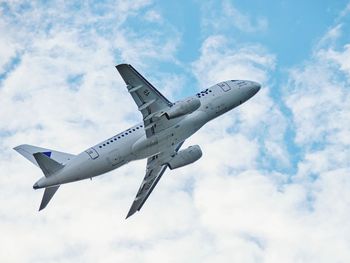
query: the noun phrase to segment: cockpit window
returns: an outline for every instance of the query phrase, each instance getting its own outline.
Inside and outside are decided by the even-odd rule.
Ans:
[[[205,90],[200,92],[195,95],[199,98],[200,98],[204,96],[210,94],[208,93],[213,91],[211,90],[207,89]]]

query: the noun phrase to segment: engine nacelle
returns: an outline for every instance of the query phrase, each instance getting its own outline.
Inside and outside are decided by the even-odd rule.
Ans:
[[[202,157],[202,153],[201,148],[197,145],[193,145],[195,146],[191,146],[186,149],[179,151],[168,163],[168,165],[171,170],[188,165],[198,160]]]
[[[189,114],[195,111],[199,108],[201,104],[200,100],[196,97],[192,98],[190,98],[183,101],[181,101],[177,103],[168,110],[165,114],[166,115],[168,119],[172,119],[178,117],[188,114]]]

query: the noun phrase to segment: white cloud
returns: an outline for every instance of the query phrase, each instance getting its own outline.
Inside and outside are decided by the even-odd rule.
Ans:
[[[286,88],[287,97],[286,102],[293,114],[294,122],[296,126],[296,142],[304,146],[311,146],[318,143],[327,146],[330,144],[340,146],[349,144],[350,140],[350,131],[348,126],[343,124],[350,121],[350,98],[348,94],[349,78],[350,69],[349,65],[349,49],[347,44],[341,51],[331,48],[317,50],[313,58],[309,63],[302,67],[296,68],[291,71],[290,83]]]
[[[338,67],[342,71],[346,74],[349,79],[350,77],[350,44],[346,44],[341,51],[331,49],[326,51],[320,52],[319,55],[320,56],[330,62],[335,62]]]
[[[332,45],[334,45],[341,35],[342,33],[342,24],[338,24],[335,26],[330,28],[318,42],[315,50],[319,51],[322,47]]]
[[[30,143],[76,153],[141,119],[114,66],[117,60],[133,60],[142,73],[151,77],[168,96],[180,95],[174,89],[187,81],[180,74],[150,73],[153,63],[169,61],[177,64],[175,52],[180,39],[175,29],[167,25],[153,23],[154,29],[149,36],[126,25],[128,19],[152,12],[150,1],[116,2],[101,3],[94,7],[84,3],[74,11],[68,11],[73,6],[56,3],[43,7],[36,5],[31,9],[23,10],[15,2],[8,5],[14,18],[5,15],[1,16],[0,34],[15,48],[3,52],[4,60],[8,61],[20,53],[20,63],[1,81],[0,94],[1,173],[0,184],[0,242],[2,246],[2,260],[8,262],[116,262],[218,262],[348,262],[350,257],[348,250],[350,232],[348,204],[350,200],[349,159],[349,110],[348,79],[339,74],[348,74],[348,45],[341,49],[330,47],[315,50],[315,56],[304,64],[291,70],[282,102],[275,100],[271,95],[275,88],[270,85],[277,62],[275,56],[258,45],[235,46],[223,35],[211,35],[204,39],[198,59],[190,67],[202,88],[226,79],[249,79],[261,82],[263,87],[255,97],[230,113],[215,120],[186,142],[187,145],[198,144],[202,147],[204,154],[201,160],[185,168],[167,172],[140,213],[128,219],[124,219],[144,173],[145,161],[137,161],[110,173],[92,180],[62,186],[48,207],[38,214],[37,210],[43,191],[33,191],[30,186],[41,175],[38,169],[15,153],[11,148],[19,143]],[[295,129],[295,146],[300,148],[296,174],[283,173],[291,163],[285,140],[286,131],[291,121]],[[264,30],[259,21],[244,15],[236,26],[249,31]],[[290,110],[291,120],[279,106],[283,101]],[[228,14],[239,11],[226,2]],[[71,83],[76,77],[79,81]]]
[[[145,19],[151,22],[160,22],[162,21],[162,17],[160,13],[155,10],[149,10],[145,15]]]
[[[251,139],[261,140],[258,147],[263,152],[279,161],[282,166],[288,164],[288,156],[283,142],[283,138],[286,127],[286,122],[278,106],[270,97],[269,78],[269,73],[274,69],[275,63],[275,58],[261,47],[257,46],[234,47],[226,37],[214,35],[205,39],[201,48],[201,53],[199,59],[193,63],[194,74],[199,82],[201,87],[212,85],[220,81],[232,79],[245,79],[257,81],[262,83],[263,89],[251,100],[241,106],[230,115],[231,121],[227,123],[226,129],[243,133]],[[213,130],[218,129],[214,125]]]
[[[224,16],[226,16],[225,22],[231,20],[232,22],[239,30],[249,32],[261,31],[265,31],[266,30],[268,26],[268,22],[266,18],[258,17],[253,23],[253,19],[247,15],[242,13],[242,12],[237,9],[228,1],[223,1],[222,4],[222,9]]]
[[[213,35],[205,39],[201,49],[201,54],[199,59],[193,64],[195,73],[202,87],[209,84],[214,84],[224,79],[226,80],[231,79],[249,79],[264,83],[267,81],[267,77],[265,73],[266,69],[273,69],[274,65],[274,57],[263,50],[263,48],[259,46],[246,45],[245,47],[237,48],[233,48],[232,45],[227,38],[221,35]]]
[[[350,3],[348,3],[344,9],[343,9],[338,18],[339,20],[345,17],[349,14],[350,10]]]
[[[230,29],[230,27],[234,27],[240,31],[248,33],[263,32],[267,30],[268,26],[268,20],[264,17],[259,16],[255,18],[253,16],[243,12],[235,7],[230,1],[226,0],[220,1],[206,1],[202,6],[202,10],[203,14],[202,19],[202,26],[204,30],[219,32]]]
[[[317,46],[314,57],[302,66],[293,68],[290,72],[288,84],[284,92],[286,105],[291,111],[296,136],[295,140],[296,146],[301,148],[301,158],[298,162],[298,169],[295,176],[277,173],[269,170],[262,161],[263,157],[256,155],[243,170],[247,172],[226,169],[216,170],[215,176],[206,175],[205,170],[213,171],[210,166],[204,167],[199,180],[195,184],[194,197],[200,220],[205,228],[215,240],[214,245],[221,249],[218,257],[223,261],[227,259],[248,262],[264,261],[271,262],[326,262],[333,261],[346,262],[350,257],[345,248],[348,243],[347,203],[350,196],[346,190],[349,186],[349,130],[348,121],[349,113],[348,78],[343,78],[348,75],[347,57],[348,47],[338,50],[330,48],[322,49],[326,45],[333,45],[342,32],[332,34],[333,40]],[[232,114],[232,120],[226,117],[216,121],[216,129],[234,127],[233,130],[250,138],[250,143],[245,143],[245,149],[267,149],[269,158],[282,155],[287,163],[289,158],[285,148],[286,115],[280,111],[268,91],[269,72],[273,67],[275,58],[257,47],[233,48],[223,36],[210,36],[205,40],[201,50],[201,57],[193,65],[195,73],[201,83],[214,83],[220,80],[231,79],[236,74],[248,79],[257,76],[257,80],[263,83],[263,90],[252,100],[246,113],[244,106]],[[235,143],[223,138],[227,147],[217,147],[226,156]],[[215,145],[218,141],[208,134],[214,131],[207,128],[206,137]],[[345,229],[340,229],[339,224],[344,225]],[[252,138],[262,138],[255,142]],[[257,166],[258,172],[251,169]],[[345,252],[338,254],[339,249]],[[235,159],[235,153],[230,154]],[[250,151],[249,156],[255,155]],[[238,152],[238,156],[245,154]],[[213,156],[221,156],[217,153]]]
[[[20,60],[15,71],[9,73],[2,82],[1,97],[1,106],[7,110],[0,112],[4,130],[10,132],[19,131],[16,136],[22,133],[28,138],[28,129],[34,133],[29,136],[36,136],[39,141],[43,134],[53,130],[52,136],[56,136],[58,132],[68,130],[77,132],[76,135],[71,135],[67,140],[68,145],[75,145],[77,152],[82,145],[88,145],[86,139],[79,134],[82,128],[97,140],[102,139],[95,129],[104,129],[105,135],[114,133],[117,125],[124,128],[131,124],[130,115],[135,121],[140,119],[134,107],[126,107],[133,101],[128,97],[121,79],[113,66],[121,61],[132,62],[138,66],[146,57],[151,61],[171,59],[176,49],[176,35],[175,40],[171,37],[163,40],[161,36],[143,36],[143,42],[135,41],[140,37],[130,29],[124,30],[122,25],[128,15],[132,16],[137,12],[142,12],[142,8],[147,5],[149,1],[139,1],[128,4],[122,0],[121,4],[105,3],[101,5],[117,12],[114,16],[110,13],[99,15],[100,22],[96,22],[96,6],[83,5],[73,12],[69,10],[70,5],[51,5],[47,7],[28,3],[30,8],[23,10],[14,3],[7,8],[15,14],[15,22],[10,14],[5,13],[1,22],[5,24],[3,28],[4,36],[12,34],[10,46],[18,47],[17,53],[21,51]],[[71,88],[70,77],[80,76],[81,80],[75,87]],[[116,114],[118,108],[123,108],[129,120],[123,119],[121,115]],[[110,29],[110,25],[114,22],[117,30],[112,29],[111,33],[103,32]],[[158,45],[162,45],[163,50],[154,51]],[[57,145],[52,145],[52,147],[62,145],[62,141],[55,141]],[[9,59],[13,56],[11,52],[7,52]],[[127,97],[130,101],[123,99],[121,94]],[[33,143],[46,143],[33,141]]]
[[[128,238],[129,231],[120,231],[127,223],[124,218],[134,195],[144,173],[144,162],[134,163],[131,172],[130,167],[120,169],[114,177],[110,174],[92,181],[61,187],[54,199],[54,204],[41,213],[36,212],[43,191],[33,191],[31,186],[41,175],[40,171],[15,153],[11,148],[19,144],[26,143],[76,153],[142,119],[113,66],[124,59],[137,65],[143,64],[149,66],[154,61],[171,60],[176,49],[176,35],[171,32],[169,36],[158,35],[155,27],[150,36],[140,35],[131,28],[125,29],[123,24],[128,16],[133,16],[143,12],[143,7],[148,5],[149,1],[133,1],[128,3],[122,0],[119,4],[103,3],[101,7],[83,4],[74,11],[69,10],[72,6],[54,3],[44,6],[28,3],[29,8],[23,10],[19,7],[22,3],[9,3],[6,12],[1,15],[1,36],[8,36],[13,52],[6,48],[6,59],[9,60],[20,51],[20,62],[1,82],[0,95],[1,143],[1,171],[4,175],[1,179],[1,233],[0,242],[3,246],[2,260],[9,262],[71,261],[92,262],[100,261],[103,254],[107,261],[115,262],[115,256],[121,256],[125,252],[114,249],[114,245]],[[125,229],[142,229],[141,234],[153,233],[146,225],[140,223],[139,227],[131,226]],[[168,208],[168,226],[158,230],[173,229],[176,222],[170,223],[170,208]],[[134,235],[129,235],[130,243],[135,244],[140,234],[134,231]],[[95,8],[104,10],[109,7],[107,14],[97,14]],[[71,82],[77,75],[79,80],[76,84]],[[182,199],[186,204],[186,195],[179,194]],[[149,63],[141,63],[147,56]],[[137,41],[142,37],[143,41]]]
[[[10,33],[11,32],[6,32],[4,29],[5,25],[0,20],[0,31],[4,33],[0,39],[0,75],[4,73],[11,65],[11,58],[15,58],[18,51],[18,48],[16,44],[14,45],[11,39],[12,37]]]
[[[302,150],[302,158],[298,163],[298,170],[293,182],[303,185],[307,191],[309,212],[303,220],[306,224],[309,235],[306,240],[319,249],[310,249],[304,257],[305,261],[323,260],[323,262],[333,261],[346,262],[350,257],[345,248],[349,242],[348,237],[350,227],[348,223],[348,201],[350,197],[347,190],[350,186],[349,182],[350,144],[350,134],[349,125],[345,125],[350,122],[350,97],[348,93],[349,82],[348,55],[348,43],[340,50],[336,48],[335,40],[343,34],[340,27],[334,27],[339,31],[334,36],[334,41],[324,42],[315,49],[313,57],[306,63],[299,67],[295,67],[291,72],[289,82],[285,90],[285,101],[291,111],[296,134],[295,141]],[[341,251],[338,255],[337,251]]]

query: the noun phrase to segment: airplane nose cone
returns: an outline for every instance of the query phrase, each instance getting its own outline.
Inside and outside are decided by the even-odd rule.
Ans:
[[[33,185],[33,189],[38,189],[39,187],[38,183],[37,182]]]
[[[250,97],[254,96],[259,90],[260,90],[261,86],[259,83],[252,81],[251,81],[249,86],[248,87],[249,98]]]
[[[251,84],[252,88],[251,88],[255,95],[259,90],[260,90],[261,86],[259,83],[255,82],[252,81],[252,86]]]

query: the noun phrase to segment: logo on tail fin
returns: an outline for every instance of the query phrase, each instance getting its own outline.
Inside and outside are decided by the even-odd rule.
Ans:
[[[49,157],[51,157],[52,152],[48,152],[50,151],[46,152],[41,152],[44,154]]]

